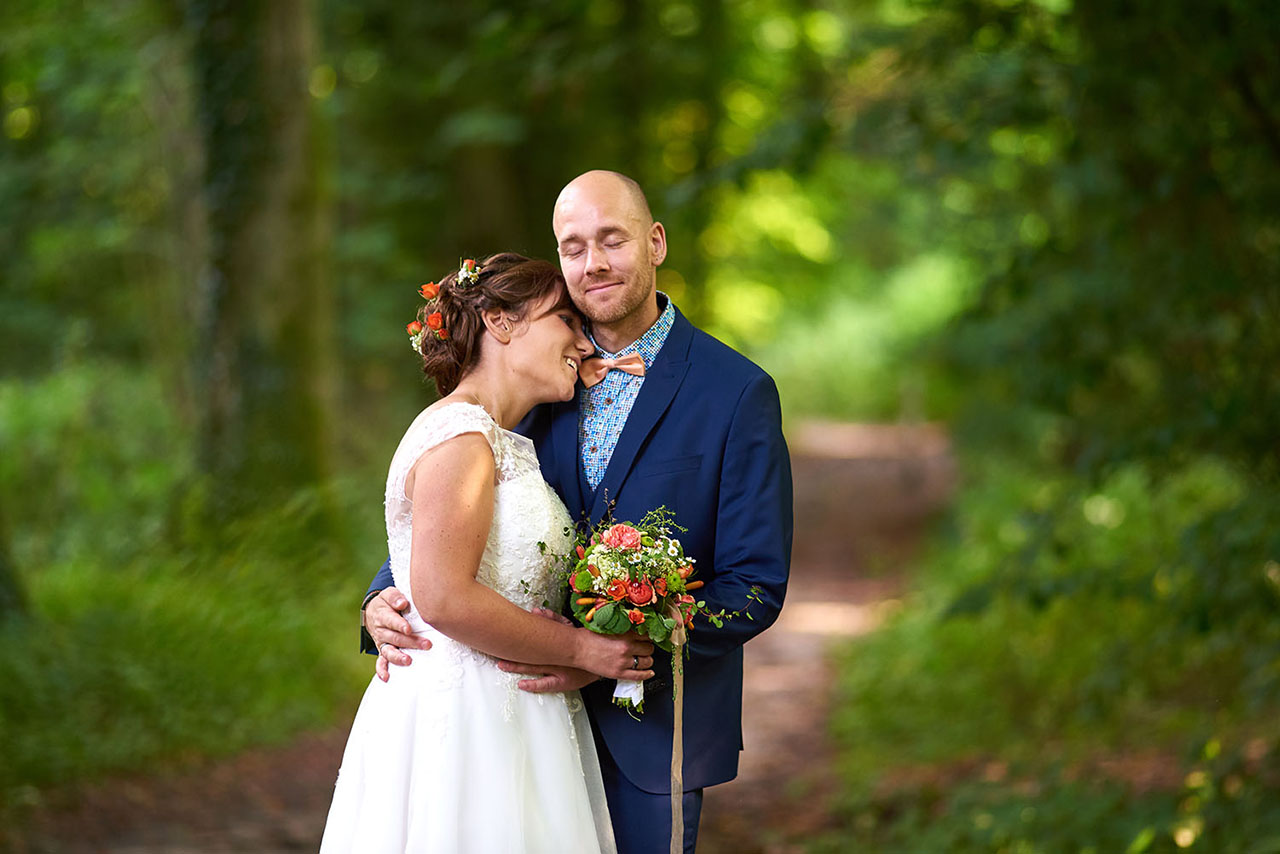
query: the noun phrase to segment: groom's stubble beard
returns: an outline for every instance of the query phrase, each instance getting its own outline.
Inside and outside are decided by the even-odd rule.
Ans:
[[[593,285],[615,280],[617,276],[604,276],[597,278],[583,276],[579,283],[582,290],[582,299],[572,299],[578,308],[593,326],[616,324],[643,310],[647,301],[653,298],[656,288],[656,268],[646,254],[644,267],[637,271],[630,271],[622,277],[620,301],[604,305],[590,303],[587,289]]]

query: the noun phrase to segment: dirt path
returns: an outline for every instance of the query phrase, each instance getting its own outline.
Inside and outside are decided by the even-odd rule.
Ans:
[[[895,608],[926,520],[946,502],[953,487],[954,471],[945,435],[936,429],[812,424],[792,435],[796,492],[796,543],[786,606],[774,627],[747,645],[744,690],[744,751],[737,780],[707,790],[699,848],[700,854],[787,854],[804,851],[804,841],[828,825],[830,799],[837,788],[827,730],[833,674],[826,653],[830,646],[871,631]]]
[[[744,724],[745,749],[738,779],[707,792],[699,854],[782,854],[802,850],[801,843],[828,822],[827,801],[835,786],[826,733],[830,677],[825,652],[831,642],[869,632],[894,605],[925,520],[949,497],[954,474],[945,436],[932,427],[806,424],[792,430],[797,525],[792,576],[786,607],[777,625],[747,646]],[[286,747],[258,750],[170,774],[121,779],[82,791],[56,795],[31,816],[29,827],[7,847],[16,854],[283,854],[317,849],[346,733],[346,727],[306,736]]]

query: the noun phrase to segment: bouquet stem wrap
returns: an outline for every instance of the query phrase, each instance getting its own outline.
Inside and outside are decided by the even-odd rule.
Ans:
[[[670,854],[683,854],[684,849],[683,842],[684,831],[683,810],[683,649],[686,639],[682,615],[674,606],[671,613],[677,624],[671,635],[674,651],[672,656],[673,674],[673,701],[674,705],[671,774],[672,824]]]

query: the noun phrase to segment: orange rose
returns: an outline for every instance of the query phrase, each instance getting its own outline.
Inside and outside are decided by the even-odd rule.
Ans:
[[[633,581],[628,584],[628,590],[627,597],[632,604],[639,606],[650,604],[654,601],[654,590],[647,580],[641,580]]]
[[[433,299],[437,297],[439,293],[439,286],[433,282],[429,282],[420,286],[420,293],[424,299]]]
[[[422,324],[416,320],[406,325],[406,331],[411,335],[418,335],[422,330]]]
[[[634,625],[638,625],[644,622],[644,615],[638,609],[632,609],[627,611],[627,615],[630,621]]]
[[[439,331],[443,325],[443,318],[441,313],[437,311],[430,314],[427,318],[427,326],[434,331]]]
[[[628,592],[628,587],[626,582],[621,579],[614,579],[608,586],[606,590],[606,595],[611,599],[615,601],[619,601],[626,597]]]
[[[655,582],[655,591],[658,596],[665,596],[667,593],[667,579],[664,577],[659,577]]]

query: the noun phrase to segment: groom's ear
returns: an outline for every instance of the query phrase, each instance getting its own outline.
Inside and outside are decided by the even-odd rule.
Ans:
[[[512,335],[512,323],[510,317],[499,309],[489,309],[482,312],[481,316],[488,332],[503,345],[510,342]]]
[[[659,222],[654,222],[650,230],[649,234],[651,257],[652,264],[656,267],[662,264],[665,259],[667,252],[667,245],[664,226]]]

